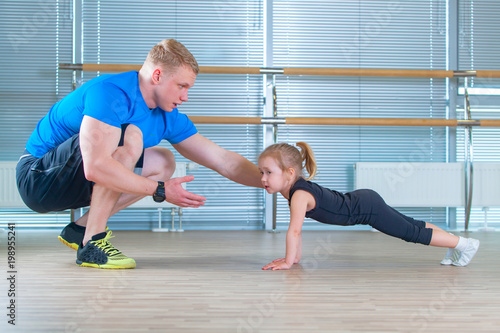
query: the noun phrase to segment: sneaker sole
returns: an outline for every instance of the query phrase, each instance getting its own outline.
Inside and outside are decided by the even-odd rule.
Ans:
[[[446,259],[448,260],[444,260],[439,263],[444,266],[448,266],[452,265],[452,260],[450,259]]]
[[[107,264],[99,265],[101,264],[99,264],[83,262],[76,260],[76,264],[81,267],[88,267],[102,269],[132,269],[136,267],[136,262],[119,265]]]
[[[75,243],[70,243],[65,240],[60,236],[58,236],[58,239],[65,245],[76,251],[78,250],[79,245]]]

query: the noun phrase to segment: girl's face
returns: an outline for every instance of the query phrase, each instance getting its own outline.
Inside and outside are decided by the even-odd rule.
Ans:
[[[294,172],[292,168],[284,171],[279,167],[274,158],[270,156],[267,156],[259,159],[258,163],[259,169],[261,173],[261,181],[264,187],[269,194],[271,194],[279,192],[286,197],[288,196],[288,192],[290,188]]]

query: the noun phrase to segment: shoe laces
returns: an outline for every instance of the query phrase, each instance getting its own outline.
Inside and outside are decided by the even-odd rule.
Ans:
[[[112,231],[108,231],[108,232],[104,238],[99,240],[93,241],[91,242],[93,243],[100,249],[108,255],[111,256],[115,256],[121,254],[121,252],[110,243],[109,239],[113,238],[116,236],[112,236]]]

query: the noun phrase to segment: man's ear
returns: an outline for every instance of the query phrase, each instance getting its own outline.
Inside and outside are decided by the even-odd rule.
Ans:
[[[156,68],[153,70],[152,77],[153,84],[159,84],[161,73],[161,72],[160,68]]]

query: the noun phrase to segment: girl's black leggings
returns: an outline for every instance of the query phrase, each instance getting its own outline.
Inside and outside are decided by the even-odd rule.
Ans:
[[[361,189],[346,194],[351,197],[353,205],[352,211],[356,224],[360,224],[369,225],[378,230],[388,235],[402,239],[408,242],[418,243],[426,245],[430,245],[433,229],[425,227],[426,223],[424,221],[416,220],[402,214],[386,204],[382,197],[375,191],[367,189]]]

